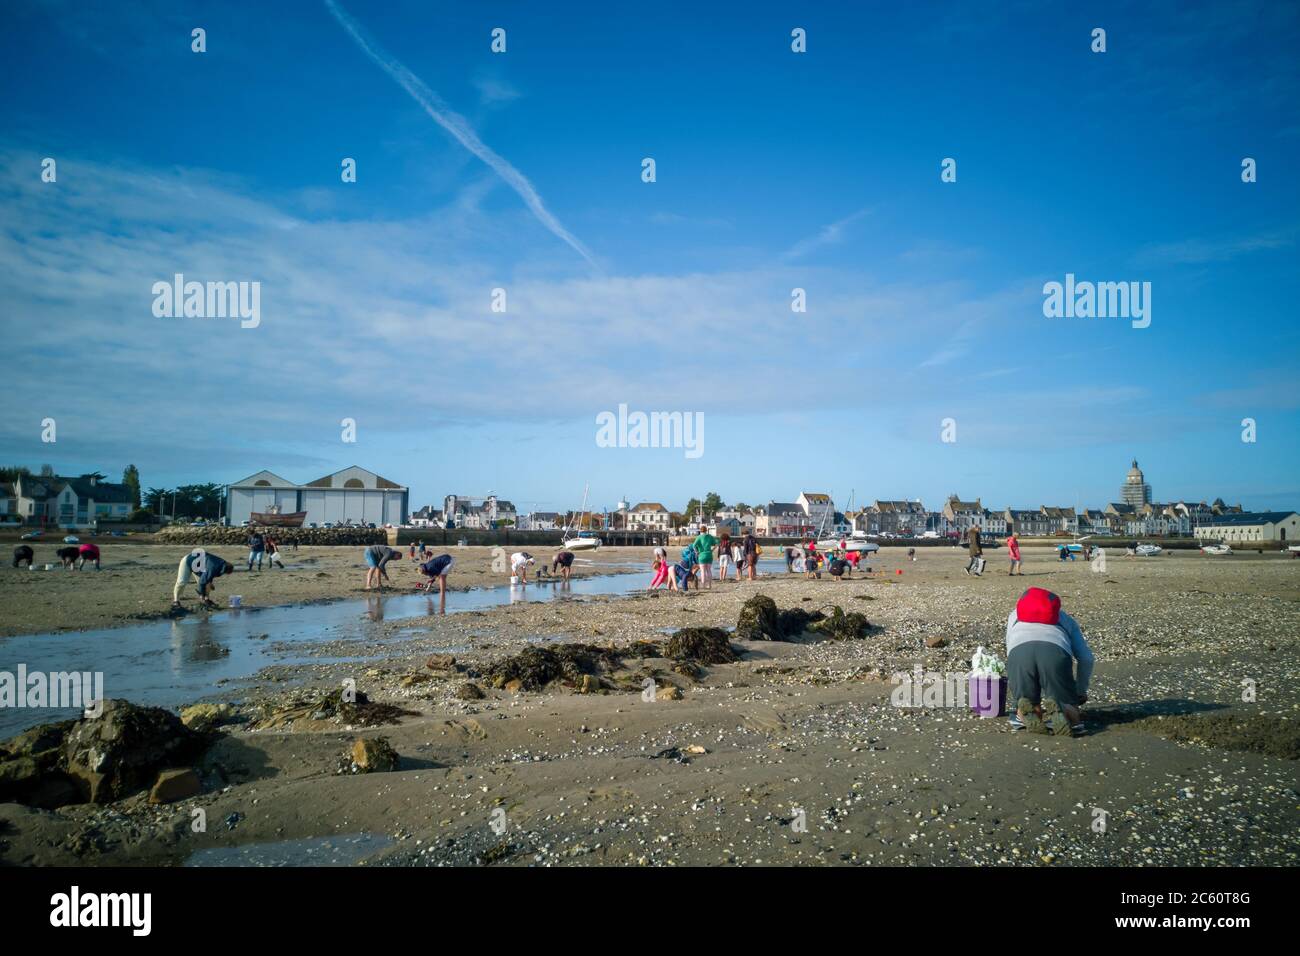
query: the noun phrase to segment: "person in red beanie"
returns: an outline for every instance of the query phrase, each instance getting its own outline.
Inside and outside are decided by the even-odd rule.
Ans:
[[[1079,708],[1085,703],[1095,659],[1077,622],[1061,608],[1060,597],[1045,589],[1033,587],[1027,589],[1008,618],[1006,635],[1008,680],[1011,699],[1017,702],[1015,715],[1010,718],[1013,729],[1028,729],[1033,732],[1066,735],[1083,730]]]

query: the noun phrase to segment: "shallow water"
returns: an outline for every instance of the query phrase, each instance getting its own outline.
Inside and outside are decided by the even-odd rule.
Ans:
[[[175,707],[220,692],[223,682],[250,677],[268,665],[352,659],[295,652],[293,645],[333,640],[364,639],[381,642],[375,623],[436,614],[437,596],[423,593],[385,595],[323,603],[262,608],[242,608],[106,629],[0,638],[0,670],[14,674],[21,662],[31,672],[102,672],[104,696],[155,706]],[[621,573],[573,579],[567,586],[557,583],[494,587],[447,593],[447,613],[454,614],[527,601],[540,602],[590,595],[626,594],[644,587],[644,575]],[[0,740],[38,723],[78,716],[76,708],[34,708],[0,707]]]
[[[394,841],[391,837],[370,833],[360,832],[339,835],[264,843],[256,843],[239,846],[206,848],[195,851],[182,865],[188,867],[212,867],[245,866],[280,867],[297,866],[339,867],[352,865],[381,850],[393,845]]]

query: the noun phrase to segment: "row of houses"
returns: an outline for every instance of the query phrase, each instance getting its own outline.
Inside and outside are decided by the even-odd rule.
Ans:
[[[0,520],[32,526],[54,526],[73,529],[92,528],[97,522],[126,521],[135,507],[132,489],[125,484],[105,482],[97,473],[73,477],[57,476],[18,475],[12,482],[0,482]]]
[[[1103,509],[1089,509],[1078,513],[1071,507],[1041,505],[1035,509],[988,509],[979,498],[970,501],[952,494],[938,511],[928,510],[920,500],[876,500],[867,508],[840,514],[828,495],[804,492],[794,502],[771,502],[749,510],[722,509],[702,526],[717,534],[724,530],[734,534],[751,531],[760,536],[785,537],[820,533],[843,534],[855,531],[871,535],[918,535],[963,536],[973,527],[988,535],[1004,535],[1015,531],[1019,536],[1090,535],[1142,537],[1192,535],[1200,528],[1218,527],[1215,518],[1245,514],[1240,504],[1231,507],[1218,498],[1212,503],[1180,501],[1172,504],[1111,502]],[[637,530],[679,530],[692,533],[702,527],[697,520],[680,529],[671,527],[671,512],[660,502],[643,502],[627,510],[626,527]]]

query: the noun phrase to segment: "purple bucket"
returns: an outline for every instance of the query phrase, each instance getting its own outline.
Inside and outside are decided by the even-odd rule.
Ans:
[[[972,711],[984,718],[993,718],[1006,716],[1007,678],[971,674],[968,680],[968,696]]]

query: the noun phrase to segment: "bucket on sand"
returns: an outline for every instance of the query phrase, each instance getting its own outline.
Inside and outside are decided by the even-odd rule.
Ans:
[[[239,608],[242,604],[242,595],[231,595],[229,599],[229,606],[232,608]]]
[[[510,584],[513,586],[518,584],[518,576],[512,575],[510,579]]]
[[[43,568],[47,571],[52,571],[55,567],[51,564],[46,564]]]
[[[1005,716],[1008,681],[1006,677],[970,674],[968,681],[968,694],[971,710],[983,718],[993,718]]]

